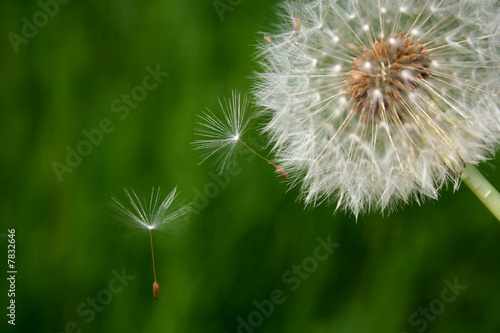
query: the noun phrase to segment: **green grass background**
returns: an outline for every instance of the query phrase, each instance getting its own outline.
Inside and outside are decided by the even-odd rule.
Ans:
[[[286,300],[252,330],[240,328],[239,332],[459,332],[500,332],[500,225],[465,186],[455,193],[443,189],[440,200],[407,206],[386,217],[374,214],[355,219],[342,213],[333,214],[333,206],[304,209],[296,189],[290,190],[268,165],[256,159],[240,158],[238,172],[190,218],[190,224],[177,235],[155,233],[155,255],[160,294],[155,302],[151,289],[153,280],[148,234],[110,223],[109,198],[113,194],[124,200],[122,187],[133,187],[140,196],[149,196],[152,186],[162,186],[165,194],[177,185],[183,199],[190,201],[214,181],[209,163],[198,166],[199,153],[191,148],[198,115],[206,106],[220,115],[216,97],[229,96],[233,89],[248,91],[255,64],[252,59],[258,31],[275,23],[272,6],[276,1],[241,1],[220,19],[212,1],[150,1],[112,0],[102,1],[67,2],[16,54],[7,36],[11,32],[21,35],[22,17],[31,18],[42,9],[37,1],[8,1],[0,3],[1,157],[0,243],[2,318],[0,331],[35,332],[238,332],[238,317],[247,320],[256,309],[254,303],[269,299],[272,290],[281,289]],[[115,128],[60,182],[53,171],[53,161],[64,163],[67,145],[73,148],[85,138],[81,131],[95,129],[103,118],[109,118]],[[147,66],[156,67],[171,74],[122,120],[110,109],[113,101],[143,82]],[[292,291],[282,275],[313,255],[318,236],[341,245]],[[455,280],[468,288],[424,326],[409,324],[409,316],[441,298],[445,280]],[[7,324],[7,228],[16,228],[16,327]],[[112,269],[135,277],[91,318],[77,313],[80,304],[103,293],[113,276]],[[500,187],[499,159],[481,168],[495,186]],[[257,131],[248,135],[259,142]]]

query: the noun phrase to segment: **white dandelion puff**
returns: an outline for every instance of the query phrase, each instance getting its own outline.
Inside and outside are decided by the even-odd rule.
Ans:
[[[131,209],[119,201],[116,197],[112,196],[111,201],[111,208],[118,214],[117,218],[121,221],[131,226],[149,230],[152,256],[152,260],[154,276],[153,291],[154,299],[158,299],[159,284],[157,283],[155,264],[152,235],[152,230],[163,230],[174,226],[174,223],[185,217],[189,212],[191,208],[191,204],[186,204],[177,200],[178,194],[175,187],[164,199],[161,199],[161,191],[159,186],[155,193],[154,187],[149,200],[145,199],[141,201],[133,189],[129,190],[123,189],[130,203]]]
[[[388,211],[398,203],[437,197],[439,189],[451,180],[458,188],[460,175],[466,164],[474,165],[486,160],[491,156],[500,137],[499,82],[500,73],[499,6],[497,1],[389,0],[320,0],[305,2],[284,2],[277,33],[265,33],[273,43],[260,42],[258,56],[262,69],[256,76],[254,91],[256,102],[270,118],[264,129],[269,136],[279,163],[294,175],[292,185],[300,183],[303,198],[307,204],[337,201],[337,208],[351,211],[355,216],[370,210]],[[294,23],[300,5],[300,35]]]
[[[200,116],[202,121],[198,123],[201,127],[194,133],[205,138],[193,142],[195,149],[202,150],[202,160],[200,164],[206,160],[213,157],[218,172],[223,172],[234,159],[241,144],[251,152],[276,168],[276,172],[284,178],[288,178],[288,175],[282,167],[273,163],[250,147],[242,138],[243,135],[249,126],[251,119],[248,115],[248,111],[249,103],[247,95],[242,95],[237,92],[233,92],[231,100],[224,99],[219,101],[223,114],[223,119],[217,117],[209,110]]]

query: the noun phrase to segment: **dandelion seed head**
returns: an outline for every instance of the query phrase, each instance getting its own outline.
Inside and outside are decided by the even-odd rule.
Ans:
[[[301,3],[301,39],[293,38],[289,30],[297,12],[298,1],[284,2],[280,29],[272,35],[273,44],[260,45],[258,58],[263,69],[257,74],[253,92],[257,103],[270,118],[264,129],[269,135],[279,162],[291,175],[291,186],[299,185],[305,203],[314,205],[337,201],[337,209],[345,209],[356,215],[372,210],[388,211],[412,199],[420,204],[425,198],[436,198],[440,188],[449,183],[458,186],[458,173],[464,163],[477,164],[490,158],[500,138],[499,82],[500,72],[500,55],[499,4],[491,0],[410,1],[318,0]],[[310,66],[310,59],[315,59],[314,66]]]

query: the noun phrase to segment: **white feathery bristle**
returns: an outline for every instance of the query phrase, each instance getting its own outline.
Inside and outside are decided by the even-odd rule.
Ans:
[[[129,190],[123,189],[129,201],[130,208],[112,195],[110,206],[117,214],[117,220],[133,227],[144,228],[150,230],[162,230],[168,228],[175,228],[179,226],[178,222],[188,214],[192,205],[177,201],[178,193],[175,187],[165,198],[161,199],[161,190],[159,186],[157,190],[153,188],[149,200],[140,200],[133,189]]]
[[[202,160],[200,164],[209,158],[213,158],[213,162],[219,172],[225,170],[234,157],[238,148],[238,144],[241,137],[249,125],[250,119],[247,114],[248,102],[247,94],[242,96],[239,92],[233,91],[231,100],[225,99],[219,101],[223,114],[223,118],[218,117],[208,110],[200,116],[201,120],[199,123],[200,127],[196,130],[195,134],[204,137],[193,142],[194,148],[202,151]]]

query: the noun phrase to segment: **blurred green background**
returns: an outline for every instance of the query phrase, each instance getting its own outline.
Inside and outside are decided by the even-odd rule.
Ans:
[[[230,96],[232,89],[249,91],[252,72],[257,69],[253,59],[257,32],[275,24],[273,1],[218,1],[227,6],[224,13],[216,11],[213,1],[148,1],[112,0],[62,3],[44,23],[41,4],[35,1],[2,2],[0,12],[2,43],[0,48],[1,84],[1,228],[2,310],[1,331],[34,332],[378,332],[500,332],[500,225],[465,186],[455,193],[443,189],[440,200],[405,207],[385,218],[375,213],[356,220],[327,206],[304,210],[296,189],[288,191],[285,183],[262,161],[242,157],[236,175],[215,179],[209,163],[198,166],[199,153],[191,148],[198,115],[206,106],[220,115],[216,97]],[[177,235],[155,232],[155,255],[160,294],[156,302],[151,291],[153,280],[148,233],[110,223],[109,199],[112,194],[124,200],[123,187],[133,187],[140,196],[148,197],[153,186],[162,186],[165,195],[177,184],[181,197],[197,206],[188,226]],[[16,326],[7,325],[7,228],[16,229]],[[170,73],[126,114],[113,112],[113,103],[143,84],[148,67]],[[66,164],[67,147],[74,149],[86,139],[84,132],[103,126],[108,129],[76,166],[57,176],[52,163]],[[12,33],[22,37],[23,17],[42,26],[30,38],[12,43]],[[481,168],[495,186],[500,187],[499,159]],[[340,244],[331,254],[316,251],[319,238]],[[445,280],[468,287],[453,294]],[[125,272],[129,279],[119,284],[114,275]],[[262,142],[255,130],[250,140]],[[211,192],[204,200],[198,193]],[[313,259],[319,252],[323,261]]]

